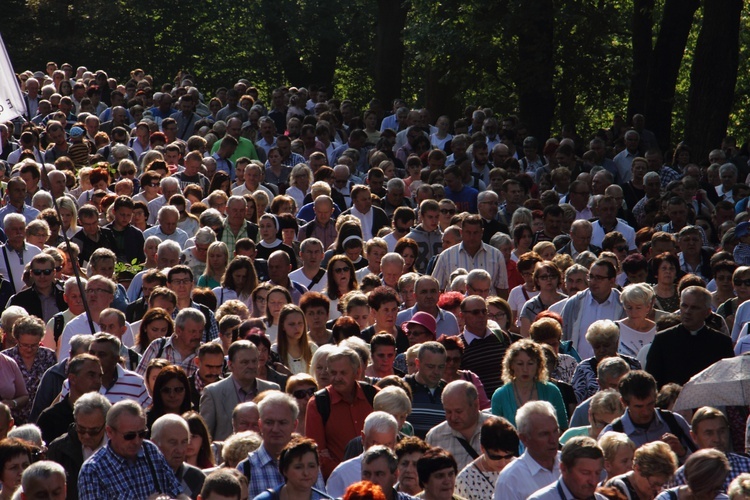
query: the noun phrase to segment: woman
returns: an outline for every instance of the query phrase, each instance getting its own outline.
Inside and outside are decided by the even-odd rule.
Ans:
[[[405,237],[398,240],[394,249],[394,251],[402,256],[404,260],[404,264],[403,273],[415,273],[417,272],[414,266],[416,260],[419,253],[419,248],[415,240]]]
[[[229,263],[223,276],[221,286],[213,288],[213,292],[216,297],[219,306],[230,300],[239,300],[250,307],[252,303],[251,296],[252,292],[257,286],[258,280],[252,260],[246,256],[238,255]]]
[[[516,287],[511,290],[508,297],[508,302],[511,307],[513,313],[513,317],[508,329],[515,333],[519,333],[521,325],[520,318],[520,314],[524,304],[540,293],[536,289],[533,277],[535,266],[544,260],[536,252],[528,252],[523,254],[517,265],[518,269],[524,280],[524,284]]]
[[[488,315],[487,313],[488,319],[494,321],[502,330],[507,332],[512,316],[512,312],[510,306],[506,300],[496,296],[487,297]]]
[[[300,373],[290,377],[287,381],[285,388],[285,392],[295,398],[299,411],[297,426],[294,432],[305,436],[305,421],[307,404],[318,389],[318,385],[313,377],[307,373]]]
[[[504,356],[502,377],[504,385],[496,390],[491,399],[492,415],[505,417],[511,424],[516,425],[515,419],[516,411],[528,401],[539,400],[548,401],[555,407],[559,426],[561,430],[567,429],[567,414],[560,391],[548,381],[548,375],[543,351],[539,345],[528,339],[523,339],[511,345]]]
[[[554,351],[557,356],[557,363],[555,369],[550,373],[550,377],[559,381],[570,384],[578,363],[570,354],[560,353],[560,347],[562,336],[562,328],[560,322],[550,317],[537,318],[532,324],[529,333],[531,340],[539,344],[547,345]]]
[[[445,198],[439,201],[440,214],[439,217],[439,226],[440,230],[444,232],[447,228],[451,226],[451,222],[453,218],[457,212],[457,208],[454,202],[449,199]]]
[[[363,256],[363,242],[361,225],[358,220],[351,216],[342,216],[337,221],[336,226],[338,234],[331,248],[325,252],[323,261],[321,266],[326,268],[332,256],[342,254],[347,256],[354,264],[357,270],[368,266],[369,262]]]
[[[310,365],[309,374],[313,376],[317,383],[318,387],[327,387],[331,382],[327,367],[327,358],[329,354],[336,351],[336,347],[331,344],[325,344],[327,345],[320,346],[313,355]]]
[[[696,451],[685,461],[684,472],[687,484],[662,491],[656,498],[660,500],[686,499],[699,500],[728,499],[724,493],[726,477],[732,469],[725,454],[717,449],[710,448]]]
[[[279,320],[281,311],[284,306],[293,302],[289,292],[285,287],[275,286],[269,292],[267,297],[265,321],[266,325],[266,334],[272,343],[276,343],[279,329]]]
[[[185,455],[185,463],[201,469],[206,469],[216,466],[211,448],[211,438],[205,421],[198,412],[192,410],[182,414],[183,419],[187,421],[190,431],[190,440]]]
[[[62,224],[61,229],[61,234],[64,231],[69,239],[74,237],[75,235],[81,228],[77,226],[77,208],[75,202],[67,196],[63,196],[57,199],[57,203],[59,207]]]
[[[338,319],[341,315],[339,308],[339,302],[342,296],[359,288],[356,278],[356,270],[351,260],[345,255],[334,255],[328,263],[327,270],[327,285],[325,290],[325,294],[330,301],[329,312],[329,319]]]
[[[157,376],[154,384],[152,405],[146,410],[147,422],[147,426],[150,430],[153,424],[160,416],[171,413],[180,415],[192,409],[190,397],[190,384],[187,376],[181,367],[174,365],[170,365],[163,368]]]
[[[656,324],[648,318],[654,306],[654,290],[649,286],[642,283],[629,285],[622,291],[620,298],[627,318],[615,322],[619,325],[620,334],[618,352],[635,358],[643,347],[650,344],[656,334]]]
[[[680,173],[684,172],[685,167],[690,163],[690,148],[685,142],[680,142],[677,146],[674,151],[673,157],[671,165],[675,171]]]
[[[538,243],[533,246],[532,251],[536,253],[540,256],[542,260],[547,261],[551,261],[556,254],[556,248],[552,242],[548,241],[543,241]]]
[[[149,211],[147,205],[143,202],[137,200],[134,204],[133,215],[131,222],[131,226],[132,225],[142,231],[142,232],[151,227],[151,225],[147,223],[149,216]]]
[[[317,350],[317,345],[309,341],[307,335],[307,327],[304,313],[298,306],[291,304],[283,306],[279,316],[279,324],[277,342],[271,346],[271,350],[278,354],[281,362],[289,369],[292,374],[304,373],[308,372],[314,351]]]
[[[611,478],[627,473],[633,469],[633,459],[637,446],[630,440],[626,434],[612,431],[608,431],[601,436],[598,441],[599,446],[602,448],[604,456],[604,468],[606,472],[606,477]]]
[[[460,496],[469,500],[485,500],[493,497],[498,476],[503,469],[514,460],[518,453],[520,441],[516,430],[506,419],[498,417],[490,417],[482,423],[480,434],[480,445],[482,454],[460,471],[456,478],[455,493]]]
[[[102,276],[117,283],[116,290],[110,307],[112,307],[125,312],[128,304],[127,297],[127,293],[123,285],[117,282],[114,277],[114,271],[117,258],[114,252],[107,248],[98,248],[92,253],[87,270],[88,279],[94,276]]]
[[[712,293],[712,309],[715,311],[725,302],[735,297],[732,280],[734,271],[739,267],[737,263],[731,260],[720,260],[711,266],[716,287],[716,291]]]
[[[677,293],[677,272],[680,268],[680,264],[678,258],[669,252],[664,252],[651,259],[650,265],[652,274],[656,280],[656,284],[653,287],[655,294],[655,308],[667,312],[676,312],[679,308],[679,297]]]
[[[152,399],[154,398],[154,388],[156,380],[161,370],[170,365],[170,363],[165,359],[159,358],[155,358],[150,361],[147,367],[144,379],[148,392]]]
[[[330,301],[324,294],[317,292],[307,292],[301,297],[299,305],[305,315],[308,328],[308,336],[312,342],[319,346],[326,344],[333,343],[332,334],[331,330],[327,329],[326,324],[329,318]]]
[[[289,184],[289,177],[292,169],[293,168],[282,164],[282,157],[279,148],[274,146],[269,149],[267,157],[267,161],[268,165],[265,169],[265,178],[266,182],[277,185],[280,193],[284,193]]]
[[[231,184],[230,176],[226,172],[219,170],[213,176],[210,183],[208,192],[211,193],[215,191],[221,191],[227,195],[227,197],[232,195],[230,188]]]
[[[198,278],[197,286],[202,287],[215,288],[220,287],[229,262],[229,254],[228,249],[225,243],[220,241],[216,241],[211,243],[207,251],[206,266],[204,273]]]
[[[458,500],[462,498],[454,494],[457,471],[457,464],[454,458],[449,452],[439,448],[431,448],[425,452],[423,456],[417,461],[417,470],[419,481],[423,489],[420,498],[424,500]]]
[[[624,409],[618,391],[611,389],[598,392],[591,398],[588,413],[589,425],[578,427],[571,427],[560,437],[559,441],[561,446],[565,444],[571,438],[577,436],[588,436],[596,440],[603,429],[617,418],[621,417],[624,412]]]
[[[311,169],[305,164],[298,164],[292,168],[290,175],[290,187],[286,190],[285,195],[291,197],[295,202],[298,209],[304,206],[304,201],[305,197],[309,192],[310,186],[313,181],[313,174]]]
[[[174,331],[174,323],[169,313],[164,309],[157,307],[147,310],[143,317],[133,349],[140,354],[143,354],[151,343],[158,338],[171,337]]]
[[[727,491],[730,500],[746,500],[750,498],[750,473],[742,473],[732,481]]]
[[[491,237],[489,244],[499,250],[503,256],[505,262],[509,288],[510,289],[522,284],[524,281],[520,273],[517,268],[517,264],[512,257],[513,256],[512,252],[514,248],[512,239],[506,234],[498,232]]]
[[[397,491],[413,496],[417,496],[422,490],[419,479],[416,465],[418,461],[430,448],[425,442],[417,437],[408,437],[403,439],[397,444],[395,449],[398,460],[397,469],[399,473],[399,482],[397,487]]]
[[[533,241],[533,234],[529,225],[524,223],[518,223],[513,229],[513,242],[515,247],[511,254],[511,259],[516,262],[520,261],[520,257],[531,250],[531,245]]]
[[[251,294],[252,307],[251,308],[251,317],[256,318],[261,318],[265,316],[268,292],[274,287],[270,282],[262,282],[255,288]]]
[[[672,477],[679,465],[675,454],[667,444],[661,441],[653,441],[638,448],[634,455],[632,469],[628,472],[612,477],[606,482],[607,486],[615,487],[630,500],[652,500],[659,494],[663,487]]]
[[[290,374],[288,370],[283,364],[277,361],[278,357],[275,353],[271,351],[271,342],[265,334],[259,332],[257,333],[251,333],[246,336],[246,339],[255,344],[258,349],[258,367],[257,378],[271,382],[277,383],[281,387],[285,387]]]
[[[365,126],[364,130],[367,135],[367,144],[376,145],[381,136],[381,134],[377,127],[378,121],[378,117],[376,112],[372,110],[366,110],[363,115],[363,122]]]
[[[447,383],[457,380],[465,380],[471,382],[477,389],[479,399],[480,409],[483,410],[490,408],[491,405],[482,382],[476,374],[468,370],[459,370],[462,360],[465,347],[464,343],[459,336],[451,336],[441,335],[436,341],[444,346],[447,354],[445,367],[442,378]]]
[[[746,266],[740,266],[734,272],[732,276],[732,281],[735,297],[728,300],[718,307],[716,312],[725,319],[729,330],[733,331],[735,315],[739,306],[750,298],[750,267]]]
[[[2,485],[2,490],[0,493],[0,499],[5,500],[10,500],[15,497],[14,493],[21,485],[21,480],[23,472],[31,464],[33,447],[27,442],[23,440],[15,438],[8,438],[0,440],[0,482]]]
[[[46,370],[56,364],[55,351],[40,346],[44,334],[45,326],[43,321],[39,318],[34,316],[25,316],[15,321],[12,328],[13,337],[17,340],[17,345],[2,352],[18,364],[28,396],[25,406],[11,404],[10,408],[16,425],[23,425],[27,420],[32,406],[28,402],[34,399],[41,379]]]
[[[257,226],[258,220],[258,213],[255,199],[251,194],[246,194],[242,196],[246,200],[247,206],[245,216],[246,221],[249,221]]]
[[[261,240],[258,245],[256,258],[267,260],[274,251],[279,250],[286,252],[289,256],[293,271],[297,268],[297,259],[292,248],[282,242],[282,238],[280,222],[275,215],[264,213],[259,220],[259,233]]]
[[[29,402],[29,398],[23,376],[16,361],[4,354],[0,354],[0,398],[5,405],[10,409],[26,407]]]
[[[253,500],[300,499],[320,500],[329,497],[314,488],[320,471],[317,444],[313,440],[295,436],[282,450],[279,459],[279,470],[284,479],[284,483],[271,491],[266,491],[256,496]]]
[[[567,296],[558,292],[561,282],[561,274],[559,270],[552,262],[544,261],[534,268],[533,275],[534,288],[540,293],[527,301],[523,306],[520,313],[520,332],[523,337],[528,337],[531,324],[539,313],[546,310],[552,305],[562,300],[567,298]]]

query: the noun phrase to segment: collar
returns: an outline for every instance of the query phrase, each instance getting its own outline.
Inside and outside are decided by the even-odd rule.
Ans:
[[[540,465],[526,450],[519,459],[523,461],[526,465],[533,476],[540,472],[545,472],[547,473],[554,472],[559,469],[560,452],[558,452],[556,456],[552,471],[549,470]]]
[[[492,332],[487,328],[484,336],[482,337],[479,336],[471,332],[465,327],[464,330],[464,338],[466,342],[467,345],[469,345],[475,340],[480,340],[485,339],[488,334],[492,334]]]
[[[596,300],[587,288],[588,296],[588,304],[595,307],[600,306],[610,305],[613,300],[614,288],[610,293],[608,297],[604,302],[600,303]]]
[[[343,400],[343,398],[339,392],[330,385],[327,387],[330,397],[331,401],[331,405],[335,404]],[[356,383],[357,390],[356,393],[355,400],[359,399],[360,400],[366,400],[366,398],[360,384]]]
[[[231,379],[235,388],[236,392],[239,394],[240,389],[241,390],[245,391],[244,390],[240,385],[238,381],[235,377],[231,376]],[[257,383],[257,379],[254,379],[252,386],[250,389],[250,392],[257,390],[258,385]]]
[[[358,210],[353,204],[351,208],[351,213],[356,216],[360,217],[364,217],[372,213],[372,207],[367,213],[363,213]]]

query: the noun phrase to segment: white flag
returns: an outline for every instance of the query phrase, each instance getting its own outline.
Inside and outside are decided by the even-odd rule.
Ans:
[[[24,114],[26,110],[24,100],[16,77],[1,36],[0,37],[0,122],[10,121]]]

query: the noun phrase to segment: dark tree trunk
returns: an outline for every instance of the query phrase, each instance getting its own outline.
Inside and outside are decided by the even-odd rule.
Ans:
[[[742,0],[725,0],[718,2],[707,0],[704,4],[702,28],[697,42],[691,75],[685,136],[695,160],[701,161],[706,158],[711,150],[719,146],[726,133],[729,115],[733,101],[738,69],[740,16],[743,4]]]
[[[429,109],[434,121],[439,115],[445,115],[454,117],[462,115],[463,111],[462,103],[461,86],[457,81],[451,80],[446,82],[444,78],[445,72],[441,70],[430,70],[426,72],[424,80],[424,107]]]
[[[643,112],[645,108],[648,85],[649,70],[651,66],[653,27],[653,20],[654,0],[634,0],[632,26],[633,64],[627,108],[627,118],[628,124],[634,114]]]
[[[265,28],[269,35],[269,39],[274,53],[281,66],[288,81],[293,85],[309,85],[309,74],[302,63],[299,51],[296,49],[294,41],[290,39],[283,2],[272,0],[263,0],[262,5]]]
[[[378,0],[375,55],[375,93],[385,109],[390,109],[390,104],[394,98],[401,97],[402,69],[404,57],[403,31],[408,11],[408,4],[399,0]]]
[[[695,13],[700,4],[700,0],[667,0],[665,4],[660,31],[653,51],[648,82],[648,89],[644,111],[647,119],[647,126],[655,135],[661,149],[666,150],[671,147],[672,112],[674,104],[675,89],[684,52]]]

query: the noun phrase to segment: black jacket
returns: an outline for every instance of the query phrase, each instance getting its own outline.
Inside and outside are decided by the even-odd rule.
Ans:
[[[373,205],[371,209],[373,212],[372,235],[375,236],[378,234],[379,230],[385,227],[390,227],[390,220],[383,209]],[[351,208],[343,211],[341,215],[351,215],[352,213]]]
[[[22,306],[30,315],[43,318],[41,301],[36,291],[34,285],[12,296],[8,304],[11,306]],[[53,286],[53,290],[58,313],[65,310],[69,307],[63,299],[63,290],[62,283],[57,282]]]
[[[67,475],[67,500],[78,500],[78,490],[77,486],[79,473],[83,463],[83,456],[82,445],[76,433],[74,423],[68,427],[68,432],[62,435],[49,444],[47,458],[63,466]]]
[[[562,247],[555,253],[559,254],[572,255],[572,240]],[[588,251],[593,252],[597,257],[601,253],[602,249],[600,247],[593,245],[589,245]]]
[[[36,423],[41,430],[43,440],[48,443],[63,435],[67,432],[68,428],[74,421],[72,404],[70,402],[70,395],[66,395],[61,401],[46,409],[41,413]]]

